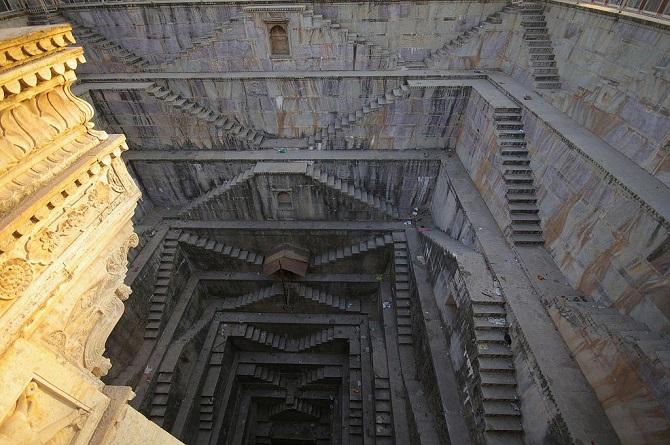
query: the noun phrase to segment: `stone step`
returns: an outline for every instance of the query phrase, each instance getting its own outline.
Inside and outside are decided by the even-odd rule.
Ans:
[[[481,385],[487,386],[488,385],[505,385],[516,386],[516,380],[514,374],[508,373],[504,373],[488,371],[482,371],[480,368],[480,379]]]
[[[485,371],[489,372],[504,373],[514,373],[514,367],[512,362],[509,358],[495,357],[479,357],[478,359],[480,372]]]
[[[483,405],[485,416],[508,416],[512,417],[521,416],[520,408],[516,401],[498,400],[484,400]]]
[[[488,385],[481,387],[482,395],[483,400],[508,401],[514,401],[519,400],[514,386],[506,385]]]
[[[486,431],[499,431],[522,432],[523,430],[520,418],[513,416],[486,416],[485,419],[485,427]]]

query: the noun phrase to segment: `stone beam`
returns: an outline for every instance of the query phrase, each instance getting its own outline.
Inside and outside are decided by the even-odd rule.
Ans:
[[[258,273],[250,272],[203,271],[197,273],[198,278],[202,281],[247,281],[262,282],[269,284],[274,281]],[[377,275],[371,274],[309,274],[308,276],[296,279],[293,281],[302,282],[329,282],[352,283],[378,283]]]
[[[290,161],[311,160],[315,161],[348,160],[373,160],[390,161],[423,160],[431,161],[448,160],[449,156],[442,147],[429,150],[318,150],[290,149],[283,151],[271,149],[248,151],[220,150],[201,150],[197,151],[175,150],[135,150],[124,153],[123,158],[130,162],[140,161],[155,162],[205,162],[228,161]]]

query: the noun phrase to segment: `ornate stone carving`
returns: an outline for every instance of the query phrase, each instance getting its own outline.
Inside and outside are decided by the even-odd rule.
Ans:
[[[59,400],[57,396],[46,389],[40,387],[36,381],[30,381],[17,400],[13,410],[0,425],[0,445],[38,445],[56,443],[69,443],[81,428],[88,413],[84,407],[75,405],[69,400]]]
[[[74,68],[84,60],[82,48],[64,48],[73,41],[68,25],[56,25],[12,30],[0,30],[0,333],[0,380],[3,384],[0,396],[0,445],[33,444],[63,445],[93,443],[91,437],[106,437],[124,443],[114,436],[126,420],[120,419],[116,429],[99,423],[110,399],[102,392],[104,384],[95,378],[106,374],[112,364],[104,356],[105,342],[121,316],[130,290],[123,282],[127,267],[126,252],[139,241],[129,220],[139,194],[119,157],[128,148],[122,135],[110,135],[93,129],[91,106],[72,94],[70,86],[75,79]],[[138,413],[131,421],[142,430],[157,428]],[[157,443],[158,439],[149,438],[146,443]],[[169,435],[160,443],[171,443]]]
[[[21,296],[30,284],[32,280],[32,271],[30,266],[24,259],[14,258],[0,264],[0,276],[2,279],[0,282],[0,299],[5,300],[12,300]]]

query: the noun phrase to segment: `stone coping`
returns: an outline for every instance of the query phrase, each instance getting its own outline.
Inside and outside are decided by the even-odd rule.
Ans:
[[[579,9],[589,12],[610,16],[616,20],[624,19],[639,23],[646,25],[650,25],[665,30],[670,30],[670,16],[655,15],[643,13],[630,9],[621,9],[600,4],[595,4],[587,2],[581,2],[578,0],[545,0],[547,3],[554,4],[570,8]]]
[[[360,1],[352,0],[342,0],[334,2],[330,0],[313,0],[309,2],[290,0],[184,0],[138,0],[130,1],[126,0],[90,1],[64,0],[59,5],[59,9],[82,9],[102,7],[112,8],[117,7],[166,6],[176,6],[183,5],[187,6],[200,5],[246,5],[275,3],[284,4],[292,4],[303,5],[317,3],[326,3],[330,5],[335,4],[360,3]],[[468,0],[461,3],[491,3],[491,1],[483,0]],[[405,0],[387,0],[387,3],[400,3],[405,2]],[[442,0],[424,0],[424,2],[438,2],[449,3],[448,1]],[[497,3],[505,3],[505,1],[497,1]]]

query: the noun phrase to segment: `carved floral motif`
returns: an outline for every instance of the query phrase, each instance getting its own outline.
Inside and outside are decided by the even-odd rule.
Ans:
[[[5,300],[12,300],[22,295],[25,290],[30,284],[32,280],[32,270],[30,266],[24,259],[14,258],[0,264],[0,277],[3,277],[0,281],[0,299]]]

